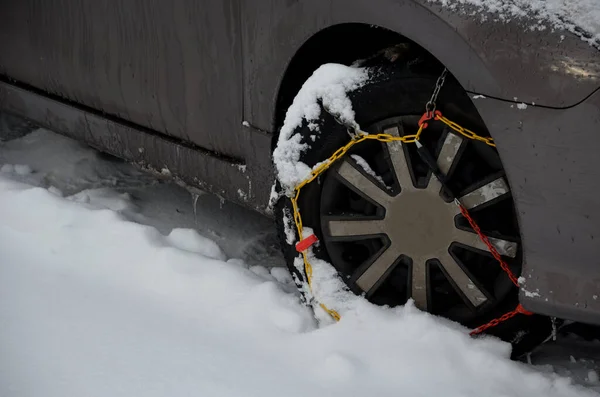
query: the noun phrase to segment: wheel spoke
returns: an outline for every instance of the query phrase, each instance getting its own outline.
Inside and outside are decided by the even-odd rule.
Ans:
[[[510,192],[510,189],[502,176],[493,181],[470,192],[459,199],[462,205],[468,209],[472,209],[489,202]]]
[[[427,288],[428,284],[427,275],[427,268],[425,260],[419,260],[413,259],[412,267],[411,290],[411,296],[415,303],[415,306],[424,311],[428,311],[428,297],[427,299],[428,292]]]
[[[385,278],[393,269],[399,260],[400,254],[392,243],[390,246],[382,248],[369,266],[356,280],[356,285],[369,296],[373,294],[377,288],[381,285]]]
[[[366,198],[371,200],[380,205],[385,207],[390,201],[391,197],[376,184],[354,167],[348,161],[343,161],[337,172],[340,177],[344,180],[359,194]]]
[[[461,148],[466,141],[460,136],[450,132],[446,129],[447,133],[446,134],[445,139],[437,160],[437,165],[444,175],[449,176],[454,169],[459,160],[460,156]]]
[[[441,183],[433,173],[429,179],[428,184],[425,190],[431,194],[436,195],[440,195],[443,187]],[[452,202],[447,204],[449,211],[452,211],[453,215],[455,216],[461,213],[459,206]]]
[[[463,138],[446,130],[446,135],[444,139],[444,142],[437,159],[437,165],[444,175],[448,176],[455,168],[460,158],[462,152],[461,149],[466,142]],[[426,189],[432,193],[439,194],[442,188],[442,184],[433,173],[428,182]]]
[[[413,190],[415,189],[408,164],[409,160],[405,153],[402,142],[398,141],[388,142],[387,145],[390,158],[396,178],[402,190]],[[383,132],[395,136],[399,136],[399,131],[398,127],[391,127]]]
[[[353,220],[350,218],[343,220],[329,220],[327,223],[330,236],[335,237],[355,237],[355,239],[359,239],[385,233],[384,232],[385,223],[380,220]]]
[[[428,184],[424,191],[430,192],[432,194],[436,195],[440,195],[441,192],[443,187],[441,183],[436,176],[432,173],[429,179]],[[456,214],[460,213],[460,211],[456,205]]]
[[[486,302],[488,297],[479,289],[467,274],[452,256],[445,251],[438,259],[449,277],[450,277],[455,285],[473,306],[477,307]]]
[[[454,241],[473,248],[489,252],[487,245],[483,242],[477,234],[457,229],[455,232],[455,237]],[[490,237],[486,237],[498,252],[499,254],[513,258],[516,256],[518,244],[517,243],[497,238]]]

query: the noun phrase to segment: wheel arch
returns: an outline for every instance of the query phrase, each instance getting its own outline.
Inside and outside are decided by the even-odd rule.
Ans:
[[[323,26],[311,32],[285,60],[280,71],[269,119],[269,130],[274,132],[274,145],[277,138],[277,132],[285,119],[285,112],[303,83],[319,65],[330,62],[349,64],[355,60],[364,58],[380,50],[399,43],[409,43],[428,53],[434,59],[448,68],[465,90],[473,92],[497,92],[497,81],[480,57],[448,22],[426,7],[410,1],[404,1],[398,6],[406,12],[400,12],[392,20],[369,8],[367,15],[360,15]]]

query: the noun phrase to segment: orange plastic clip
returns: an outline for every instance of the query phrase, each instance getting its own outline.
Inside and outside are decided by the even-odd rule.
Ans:
[[[306,237],[300,241],[296,244],[296,248],[297,252],[302,252],[306,250],[319,240],[315,234],[311,234],[311,235]]]

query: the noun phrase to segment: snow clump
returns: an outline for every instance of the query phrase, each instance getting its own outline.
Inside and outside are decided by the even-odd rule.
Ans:
[[[287,112],[273,156],[278,178],[284,190],[289,192],[299,183],[310,175],[311,167],[300,161],[301,153],[307,149],[308,145],[302,142],[303,136],[294,132],[304,120],[312,126],[311,131],[319,133],[317,121],[321,114],[320,102],[331,113],[344,123],[359,128],[354,119],[355,115],[352,104],[346,93],[362,87],[369,80],[369,71],[365,68],[350,67],[339,64],[325,64],[318,68],[308,80],[304,83]]]

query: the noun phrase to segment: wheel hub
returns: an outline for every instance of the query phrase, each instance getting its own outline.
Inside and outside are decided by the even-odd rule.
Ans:
[[[453,242],[454,218],[460,211],[454,202],[445,203],[439,195],[439,189],[416,189],[412,190],[404,189],[396,196],[391,198],[391,202],[384,206],[386,210],[384,221],[384,229],[392,244],[400,248],[405,255],[413,259],[426,257],[434,253],[443,252]]]
[[[407,288],[417,307],[428,311],[431,298],[429,266],[433,263],[437,263],[465,303],[475,309],[492,299],[492,294],[482,287],[452,252],[451,247],[456,245],[485,254],[489,254],[488,248],[474,232],[464,230],[456,226],[455,219],[460,213],[460,208],[454,201],[446,203],[441,194],[442,186],[435,176],[429,176],[424,187],[417,188],[413,182],[407,150],[400,141],[386,142],[386,149],[395,183],[400,189],[395,195],[366,169],[355,161],[346,158],[334,171],[338,180],[365,199],[383,210],[383,215],[378,217],[337,216],[325,217],[322,227],[328,239],[359,240],[376,236],[385,236],[386,244],[350,274],[349,281],[369,297],[376,291],[400,262],[407,259],[410,264]],[[469,210],[509,193],[508,186],[503,178],[498,178],[482,186],[475,188],[458,199]],[[454,169],[466,140],[461,137],[446,131],[437,160],[439,169],[447,176]],[[489,241],[502,256],[515,257],[517,250],[517,243],[488,236]],[[398,137],[401,132],[401,123],[382,132]]]

